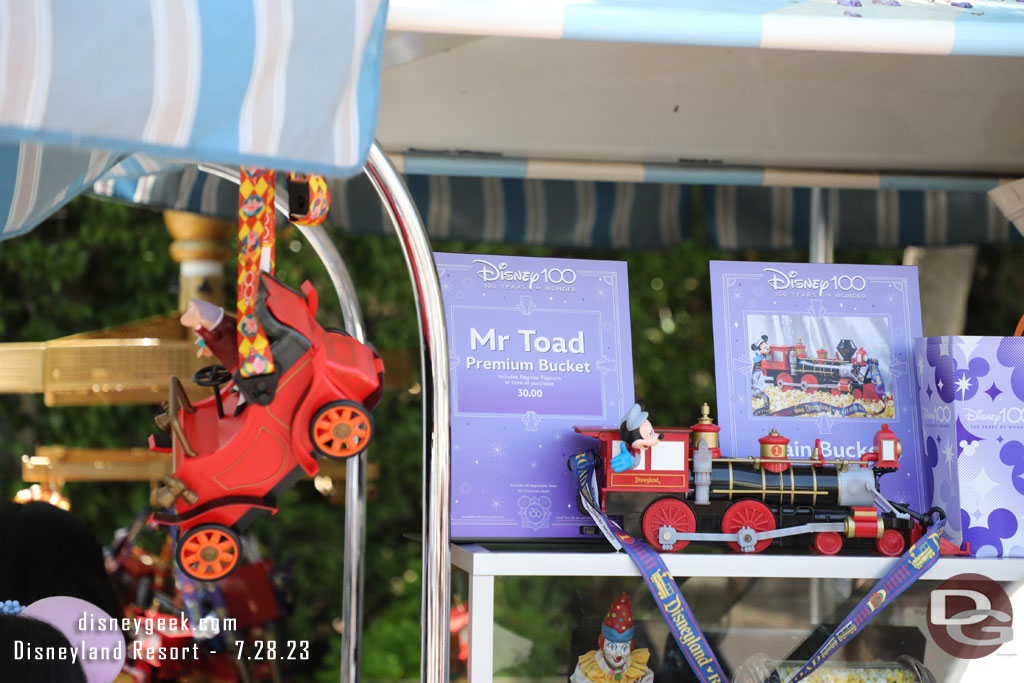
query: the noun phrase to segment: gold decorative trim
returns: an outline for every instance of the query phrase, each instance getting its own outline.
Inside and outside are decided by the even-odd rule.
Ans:
[[[275,392],[279,392],[303,369],[311,362],[311,357],[307,357],[305,361],[294,367],[278,386]],[[290,430],[291,426],[286,422],[275,414],[273,410],[274,404],[272,401],[266,412],[285,429]]]
[[[731,488],[725,489],[717,488],[710,491],[714,493],[734,494],[732,493],[748,495],[760,493],[766,495],[766,489],[739,489]],[[815,492],[814,490],[808,489],[794,489],[792,492],[793,496],[800,495],[816,496],[825,494]]]

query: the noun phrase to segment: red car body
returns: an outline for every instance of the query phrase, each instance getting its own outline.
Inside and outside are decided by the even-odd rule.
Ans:
[[[383,363],[375,350],[338,330],[324,330],[314,319],[317,301],[315,291],[306,283],[303,296],[264,273],[261,277],[257,314],[269,335],[277,366],[272,400],[264,406],[251,399],[235,414],[242,394],[233,380],[214,389],[220,396],[211,396],[191,405],[174,392],[177,378],[173,378],[168,415],[177,420],[172,429],[175,472],[171,481],[166,478],[164,490],[173,485],[174,513],[156,512],[150,520],[179,528],[176,558],[187,574],[201,581],[224,578],[238,564],[238,536],[263,512],[276,512],[277,499],[304,475],[316,475],[320,456],[340,458],[362,453],[374,432],[369,410],[379,401],[383,385]]]

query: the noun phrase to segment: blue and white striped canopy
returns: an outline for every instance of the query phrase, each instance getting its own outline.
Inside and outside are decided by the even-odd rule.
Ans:
[[[123,201],[233,217],[235,190],[195,169],[196,161],[308,171],[339,179],[359,171],[375,132],[387,0],[35,0],[0,0],[0,240],[25,232],[84,189]],[[690,199],[702,198],[711,238],[725,248],[799,247],[806,245],[808,192],[798,173],[768,169],[692,168],[640,163],[597,168],[591,175],[578,164],[548,160],[415,158],[396,158],[433,236],[480,240],[604,247],[653,247],[676,243],[690,231]],[[945,55],[1024,56],[1024,0],[748,0],[392,0],[386,27],[394,31],[585,40]],[[810,178],[815,186],[836,188],[828,193],[841,246],[1013,241],[1020,238],[984,194],[998,178],[926,178],[855,174],[859,178]],[[371,232],[386,229],[379,205],[361,182],[334,182],[333,224]]]
[[[944,55],[1024,56],[1024,4],[1016,0],[746,0],[392,0],[392,14],[387,25],[390,30],[478,35],[735,47]]]
[[[695,170],[663,182],[619,182],[541,178],[484,176],[496,166],[478,161],[465,176],[436,173],[458,165],[398,156],[394,159],[405,168],[405,180],[432,239],[587,248],[660,248],[678,245],[690,237],[696,228],[698,204],[703,207],[703,224],[712,243],[724,249],[806,249],[810,242],[810,190],[805,187],[763,186],[763,175],[732,173],[732,182],[747,180],[745,185],[693,185],[701,176]],[[870,247],[1023,242],[1023,238],[983,191],[996,183],[947,179],[949,189],[921,189],[922,178],[889,179],[884,189],[833,189],[825,191],[826,213],[833,217],[837,247]],[[154,208],[182,210],[232,220],[237,213],[237,186],[192,167],[179,172],[141,179],[110,179],[95,183],[93,193],[101,197]],[[363,177],[329,181],[332,203],[329,221],[334,227],[358,233],[390,235],[393,231],[375,191]],[[704,176],[709,182],[726,177],[720,172]]]
[[[280,168],[343,177],[360,171],[374,137],[379,98],[380,58],[387,8],[387,0],[150,0],[0,0],[0,235],[7,237],[27,229],[100,177],[107,177],[118,163],[117,177],[182,167],[182,160]]]

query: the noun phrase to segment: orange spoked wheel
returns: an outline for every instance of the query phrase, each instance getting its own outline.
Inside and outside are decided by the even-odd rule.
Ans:
[[[178,541],[176,555],[179,566],[191,578],[202,581],[215,581],[230,575],[238,565],[240,560],[240,544],[238,536],[230,529],[218,524],[208,524],[199,526],[189,531]]]
[[[373,435],[374,429],[371,413],[362,405],[353,401],[343,400],[330,403],[321,408],[315,415],[310,426],[310,436],[317,453],[330,458],[341,459],[357,455],[366,449]]]

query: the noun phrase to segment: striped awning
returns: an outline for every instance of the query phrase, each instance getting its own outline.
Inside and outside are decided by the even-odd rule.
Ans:
[[[797,49],[1007,56],[1024,56],[1024,2],[1005,0],[940,1],[823,0],[391,0],[391,13],[385,0],[217,0],[91,0],[0,1],[0,240],[25,232],[85,188],[118,200],[233,217],[235,189],[195,169],[196,160],[317,172],[338,179],[360,169],[375,131],[384,29],[429,33]],[[713,241],[725,248],[805,247],[809,239],[809,186],[830,188],[826,201],[840,247],[1013,241],[1019,237],[984,194],[999,178],[891,176],[874,173],[804,173],[790,170],[489,158],[452,160],[439,155],[395,155],[432,234],[438,238],[589,247],[657,247],[678,243],[690,234],[694,211],[700,205]],[[332,223],[357,231],[388,232],[377,198],[360,179],[334,182]]]
[[[387,0],[306,0],[302,2],[249,0],[155,0],[146,3],[135,0],[0,0],[0,234],[6,237],[26,229],[122,162],[118,176],[139,175],[163,168],[180,168],[183,160],[279,168],[343,177],[360,171],[375,135]]]
[[[771,0],[553,0],[393,0],[388,25],[389,30],[454,34],[735,47],[946,55],[1024,56],[1024,7],[1011,0]]]
[[[724,249],[761,249],[808,248],[810,241],[810,189],[798,187],[768,187],[761,185],[723,185],[431,175],[412,172],[416,165],[405,158],[405,180],[433,239],[589,248],[657,248],[678,245],[693,234],[701,206],[705,228],[712,242]],[[833,189],[825,191],[826,214],[833,221],[838,247],[886,247],[972,243],[1004,243],[1024,240],[982,191],[898,189]],[[152,207],[195,212],[231,220],[237,211],[237,186],[193,167],[177,173],[137,180],[111,179],[96,183],[92,191],[101,197]],[[329,181],[333,205],[328,219],[333,226],[358,233],[391,234],[392,229],[376,194],[363,177]]]

